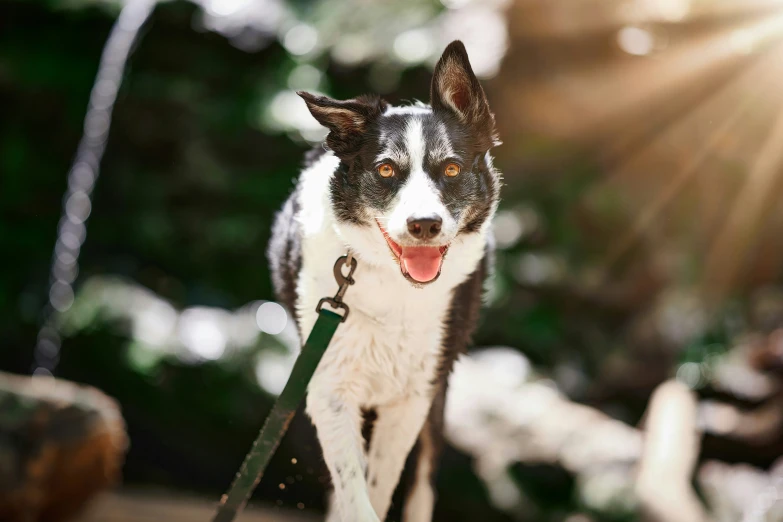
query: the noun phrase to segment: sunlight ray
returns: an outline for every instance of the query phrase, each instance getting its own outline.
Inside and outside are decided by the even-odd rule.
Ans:
[[[681,170],[662,190],[660,194],[641,211],[631,227],[611,248],[607,254],[601,270],[603,280],[608,276],[617,261],[635,245],[651,227],[667,206],[682,189],[696,174],[701,173],[700,169],[713,151],[715,147],[730,131],[734,130],[737,123],[745,113],[750,101],[747,101],[741,105],[736,107],[723,123],[707,137],[703,147],[694,153],[686,164]]]
[[[638,0],[629,2],[618,0],[591,0],[576,2],[547,2],[543,3],[538,0],[524,0],[519,3],[524,5],[516,10],[524,15],[515,20],[528,38],[573,38],[615,29],[628,25],[646,25],[656,23],[670,24],[689,23],[694,21],[713,20],[721,18],[731,20],[741,17],[752,17],[775,11],[783,6],[783,0],[715,0],[708,2],[693,0]]]
[[[523,98],[520,106],[525,107],[525,114],[516,115],[522,121],[529,121],[532,126],[556,136],[579,142],[602,143],[610,156],[616,154],[611,151],[623,147],[626,139],[634,135],[634,129],[644,125],[650,118],[642,118],[653,102],[664,103],[670,97],[679,95],[683,89],[698,85],[707,76],[739,66],[748,61],[748,52],[758,53],[783,37],[783,12],[764,20],[739,25],[730,31],[723,30],[688,40],[666,52],[666,60],[640,59],[618,59],[603,67],[584,66],[577,70],[570,68],[567,74],[551,75],[536,79],[518,95]],[[742,34],[742,39],[732,38],[731,34]]]
[[[708,253],[704,278],[705,284],[710,285],[710,294],[724,296],[730,290],[746,257],[739,253],[747,253],[761,232],[764,215],[774,193],[773,189],[775,184],[779,180],[783,163],[783,108],[779,108],[774,127],[765,140],[762,147],[750,169],[744,183],[713,244]],[[780,61],[783,61],[783,48],[777,54]],[[777,67],[777,76],[781,74],[781,67]]]
[[[640,153],[624,161],[621,170],[615,170],[602,184],[617,183],[621,174],[637,173],[652,161],[657,157],[670,157],[671,153],[662,153],[661,149],[670,151],[678,145],[688,147],[688,140],[693,143],[692,132],[705,122],[713,119],[719,114],[726,114],[703,140],[703,144],[688,155],[688,159],[665,185],[651,202],[644,206],[631,226],[610,248],[599,270],[602,280],[609,276],[619,260],[625,255],[650,231],[667,207],[692,179],[703,173],[705,165],[723,140],[738,129],[740,121],[746,116],[753,102],[768,99],[783,88],[775,75],[769,76],[768,72],[780,69],[782,44],[775,52],[769,53],[727,84],[723,88],[701,104],[698,111],[692,111],[687,117],[678,121],[675,127],[662,134]],[[759,90],[760,84],[764,90]]]
[[[773,95],[783,89],[781,82],[774,75],[770,76],[769,71],[780,65],[780,59],[777,50],[763,56],[730,78],[707,96],[697,101],[696,105],[688,107],[688,112],[678,114],[672,124],[662,131],[657,133],[637,153],[624,155],[604,178],[606,182],[615,182],[628,175],[639,171],[643,166],[656,158],[666,158],[671,155],[666,152],[699,139],[693,132],[709,120],[711,126],[716,117],[727,121],[737,116],[737,111],[746,108],[749,102],[755,100],[774,99]],[[760,84],[769,94],[769,98],[760,95]],[[725,118],[721,116],[728,112]]]

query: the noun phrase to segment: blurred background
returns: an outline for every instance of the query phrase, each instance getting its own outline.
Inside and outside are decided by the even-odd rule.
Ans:
[[[503,145],[494,151],[506,184],[496,224],[498,260],[472,353],[460,363],[451,382],[446,449],[439,477],[435,521],[782,521],[783,510],[783,213],[783,0],[203,0],[151,3],[144,0],[1,0],[0,5],[0,333],[0,519],[56,520],[55,513],[76,513],[79,520],[204,520],[229,483],[289,373],[299,342],[287,312],[273,300],[265,254],[273,216],[293,187],[304,153],[325,135],[293,91],[302,89],[344,98],[375,91],[393,103],[428,98],[431,69],[448,41],[462,39],[495,111]],[[245,520],[317,520],[322,516],[327,479],[307,420],[299,415],[261,483]],[[121,485],[82,513],[80,498],[121,477]]]

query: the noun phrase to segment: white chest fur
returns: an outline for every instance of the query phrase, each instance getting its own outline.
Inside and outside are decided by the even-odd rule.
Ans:
[[[393,278],[370,267],[359,267],[355,274],[356,284],[349,289],[346,299],[351,309],[350,317],[339,329],[318,369],[316,379],[346,399],[362,406],[376,406],[386,404],[406,396],[429,394],[442,341],[443,323],[448,307],[450,291],[424,297],[399,275]],[[301,281],[300,291],[306,290],[301,301],[311,311],[320,296],[333,294],[336,284],[324,285],[311,279],[307,284]],[[310,323],[315,314],[304,309],[301,318]]]

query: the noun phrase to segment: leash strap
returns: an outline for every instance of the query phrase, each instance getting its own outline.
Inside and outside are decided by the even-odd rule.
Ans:
[[[290,376],[282,392],[279,396],[226,494],[222,498],[213,522],[232,522],[245,505],[259,482],[272,456],[278,447],[299,405],[305,396],[308,385],[315,371],[338,327],[346,318],[349,311],[348,306],[341,301],[347,286],[354,283],[352,276],[357,264],[354,257],[342,256],[335,262],[334,273],[339,285],[338,293],[332,298],[324,298],[319,302],[317,310],[319,315],[295,363]],[[323,308],[325,302],[344,311],[343,316]],[[343,276],[342,266],[349,266],[349,276]]]

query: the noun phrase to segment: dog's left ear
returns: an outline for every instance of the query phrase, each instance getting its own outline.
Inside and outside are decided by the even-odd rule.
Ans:
[[[381,116],[387,107],[387,103],[377,96],[361,96],[350,100],[340,101],[324,96],[315,95],[302,91],[296,93],[302,97],[311,113],[320,124],[328,128],[330,132],[326,140],[328,146],[340,159],[345,159],[358,151],[362,144],[368,126],[376,119]]]
[[[479,140],[479,148],[485,151],[492,147],[500,144],[495,127],[495,120],[483,90],[471,67],[465,46],[461,41],[455,40],[446,47],[436,66],[431,86],[431,104],[434,110],[449,111],[457,116],[460,121],[472,127],[474,134]]]

